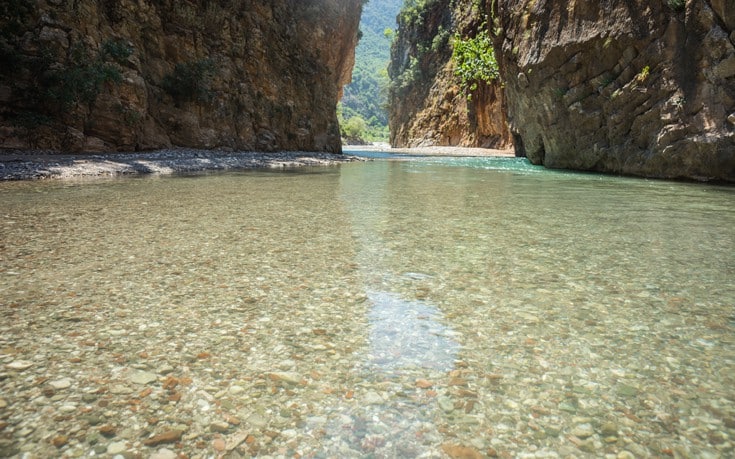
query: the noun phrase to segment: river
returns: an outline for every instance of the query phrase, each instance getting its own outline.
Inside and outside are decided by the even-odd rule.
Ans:
[[[193,458],[221,454],[267,457],[564,457],[568,455],[610,457],[726,457],[735,449],[735,187],[549,171],[515,158],[399,158],[389,156],[375,161],[320,168],[101,180],[0,182],[0,454],[32,457],[184,453]]]

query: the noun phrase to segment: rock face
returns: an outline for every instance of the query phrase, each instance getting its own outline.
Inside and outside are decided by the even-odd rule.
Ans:
[[[728,0],[665,0],[610,0],[598,2],[551,0],[501,0],[497,5],[495,47],[506,92],[508,112],[517,154],[549,167],[588,170],[655,177],[735,180],[735,6]]]
[[[430,0],[415,6],[405,7],[398,18],[398,35],[393,45],[389,72],[392,82],[390,98],[389,123],[392,147],[414,147],[444,145],[474,147],[505,148],[510,146],[511,137],[508,129],[503,106],[503,94],[499,84],[479,83],[470,100],[460,87],[459,80],[454,74],[455,66],[452,60],[452,39],[456,33],[463,38],[473,36],[484,26],[486,3],[470,0]]]
[[[73,151],[140,150],[176,146],[257,150],[291,150],[342,151],[335,107],[343,87],[351,78],[362,0],[243,0],[226,2],[153,0],[79,0],[72,2],[57,0],[22,1],[8,0],[0,6],[0,147],[53,149]]]

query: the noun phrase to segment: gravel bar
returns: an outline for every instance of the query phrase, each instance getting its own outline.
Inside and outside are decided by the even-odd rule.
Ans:
[[[288,168],[306,166],[328,166],[362,160],[354,156],[338,154],[313,152],[237,152],[184,149],[168,149],[147,152],[129,153],[83,154],[69,154],[40,151],[21,151],[13,150],[0,152],[0,180],[66,179],[73,178],[147,174],[168,174],[223,170],[236,170],[262,168]]]

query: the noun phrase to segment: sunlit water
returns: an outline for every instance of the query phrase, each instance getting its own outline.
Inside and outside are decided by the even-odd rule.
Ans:
[[[181,442],[168,447],[195,456],[215,455],[219,437],[237,454],[292,457],[475,457],[471,454],[536,457],[616,455],[718,457],[732,456],[735,435],[735,188],[546,171],[515,158],[426,159],[403,161],[384,160],[320,169],[75,182],[0,183],[0,363],[27,360],[34,366],[19,372],[6,368],[0,386],[6,405],[0,416],[8,425],[0,435],[24,451],[59,452],[48,440],[62,430],[71,438],[62,450],[70,455],[102,452],[110,441],[127,441],[129,451],[152,452],[140,441],[169,427],[187,430]],[[88,440],[94,428],[79,420],[81,413],[99,413],[120,426],[118,437]],[[126,401],[137,395],[123,390],[135,369],[159,374],[133,410]],[[44,396],[42,379],[71,378],[71,389]],[[214,431],[210,424],[235,417],[240,423]],[[76,408],[75,416],[58,416],[63,403]]]

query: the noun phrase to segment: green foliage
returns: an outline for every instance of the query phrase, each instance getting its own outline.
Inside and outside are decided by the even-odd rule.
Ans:
[[[674,11],[682,11],[685,9],[686,5],[686,0],[666,0],[666,5]]]
[[[144,115],[136,110],[132,108],[127,107],[122,104],[117,105],[117,109],[120,113],[126,125],[133,127],[139,125],[143,119]]]
[[[419,81],[421,80],[422,75],[418,58],[411,56],[405,69],[400,74],[395,76],[392,82],[392,87],[399,95],[404,91],[415,85]]]
[[[433,52],[437,52],[441,50],[449,41],[450,35],[449,31],[445,29],[440,25],[437,33],[432,40],[431,49]]]
[[[499,78],[499,71],[492,44],[489,34],[483,24],[480,31],[475,37],[463,39],[458,34],[454,36],[453,45],[453,53],[452,58],[455,64],[455,75],[460,78],[460,84],[464,91],[471,97],[471,92],[476,90],[479,82],[489,83]]]
[[[125,40],[119,39],[111,39],[102,44],[101,55],[103,59],[111,59],[120,64],[123,64],[133,53],[133,49]]]
[[[431,6],[440,0],[405,0],[404,5],[399,14],[398,18],[398,22],[401,27],[414,27],[423,24],[425,18],[425,14]]]
[[[569,88],[567,87],[558,87],[553,89],[553,93],[556,97],[561,98],[562,98],[569,92]]]
[[[45,93],[46,99],[61,110],[68,110],[78,103],[93,103],[101,90],[102,86],[106,84],[120,84],[123,78],[120,69],[114,64],[107,62],[104,51],[94,56],[84,45],[77,45],[72,48],[66,66],[58,69],[50,69],[44,73],[43,85],[46,89]]]
[[[342,137],[353,143],[372,142],[382,142],[387,141],[389,134],[387,123],[379,120],[374,116],[366,120],[362,115],[344,104],[340,103],[337,110],[340,123]],[[362,132],[358,132],[358,137],[350,136],[355,134],[355,129]],[[363,125],[364,129],[360,129]]]
[[[349,118],[344,125],[343,128],[346,137],[354,139],[362,139],[367,129],[367,122],[363,118],[358,115],[356,115]]]
[[[213,94],[210,84],[210,80],[215,73],[215,67],[213,62],[209,59],[203,59],[201,60],[193,61],[176,64],[173,72],[165,76],[161,83],[162,88],[178,102],[189,101],[195,101],[205,103],[211,101]]]
[[[650,74],[650,66],[646,65],[641,70],[636,76],[636,80],[641,83],[647,80],[647,79]]]
[[[367,122],[367,128],[364,136],[364,140],[386,141],[388,137],[387,99],[389,79],[386,71],[390,57],[390,46],[394,35],[393,31],[396,25],[396,17],[403,0],[371,0],[364,7],[360,25],[363,35],[356,49],[356,59],[352,82],[344,88],[344,93],[341,103],[341,112],[340,123],[343,127],[351,117],[357,115]]]

